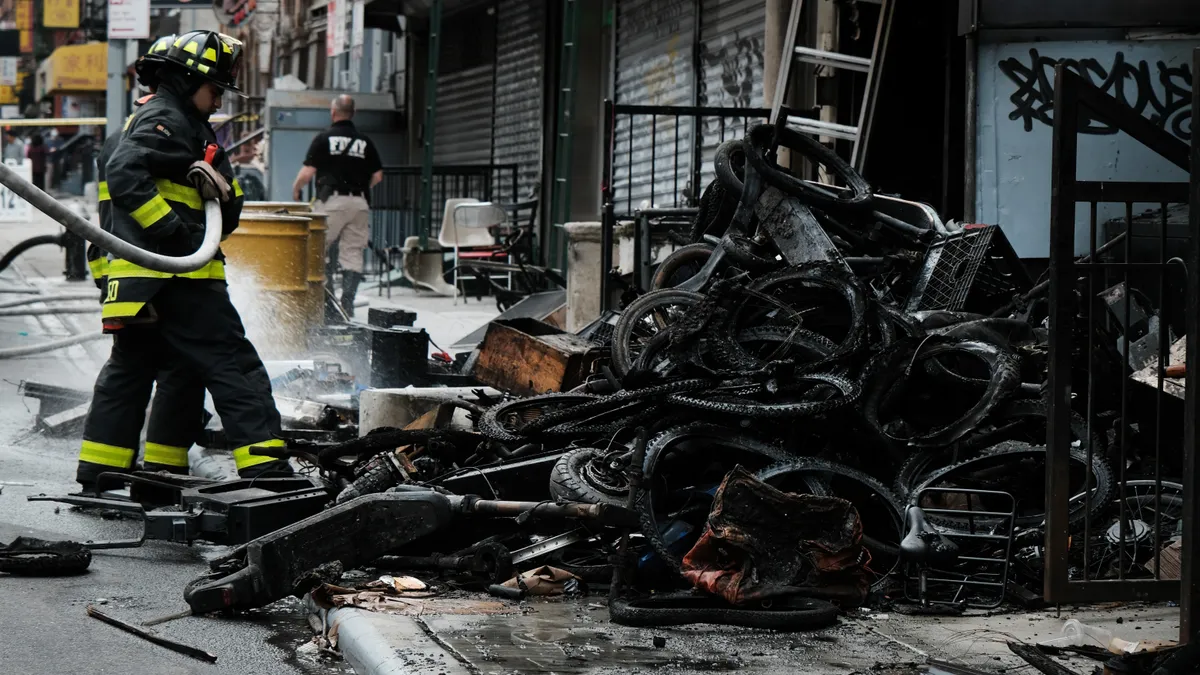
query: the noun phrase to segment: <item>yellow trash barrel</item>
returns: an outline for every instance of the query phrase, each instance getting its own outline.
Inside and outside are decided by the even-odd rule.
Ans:
[[[311,325],[325,325],[326,252],[327,214],[316,212],[309,212],[308,262],[307,267],[309,320]]]
[[[311,325],[325,325],[325,255],[327,223],[327,214],[312,211],[312,205],[308,202],[256,202],[250,201],[243,204],[243,213],[248,211],[286,215],[305,215],[310,217],[308,245],[308,294],[309,320]]]
[[[241,314],[248,336],[266,358],[280,358],[302,354],[307,350],[307,332],[310,325],[308,268],[309,216],[281,215],[244,211],[237,228],[222,245],[229,267],[228,273],[230,294]]]

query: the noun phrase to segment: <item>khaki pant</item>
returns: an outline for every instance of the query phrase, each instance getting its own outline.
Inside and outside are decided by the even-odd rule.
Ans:
[[[356,196],[332,195],[327,201],[317,201],[314,205],[314,210],[328,214],[328,228],[326,241],[327,251],[337,241],[339,249],[338,264],[342,269],[362,273],[363,269],[363,254],[369,239],[369,207],[365,198]]]

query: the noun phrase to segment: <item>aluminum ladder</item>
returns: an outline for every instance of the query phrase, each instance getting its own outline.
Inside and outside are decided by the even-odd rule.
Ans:
[[[793,0],[784,44],[788,45],[781,59],[770,115],[771,124],[776,122],[785,100],[793,62],[798,60],[804,62],[836,69],[866,73],[867,79],[863,98],[859,103],[859,119],[856,127],[814,119],[788,118],[788,126],[810,134],[853,141],[851,162],[855,169],[861,171],[865,162],[867,143],[873,121],[879,81],[887,46],[894,9],[895,0],[857,0],[880,5],[871,58],[865,58],[811,48],[798,44],[802,0]]]

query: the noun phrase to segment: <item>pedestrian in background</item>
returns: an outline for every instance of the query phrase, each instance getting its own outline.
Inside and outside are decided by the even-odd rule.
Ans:
[[[338,264],[342,271],[342,291],[339,304],[347,316],[353,316],[356,290],[363,277],[363,255],[369,239],[369,191],[383,179],[382,165],[377,149],[369,138],[357,131],[352,121],[355,111],[354,99],[348,95],[340,95],[332,101],[330,113],[333,124],[314,138],[293,186],[293,200],[300,201],[302,188],[316,175],[316,200],[314,210],[328,214],[326,259],[332,246],[338,246]]]
[[[25,157],[25,145],[17,135],[10,130],[5,132],[3,155],[5,161],[11,160],[18,164],[22,163]]]
[[[32,178],[33,184],[40,190],[45,190],[45,179],[47,152],[47,148],[41,133],[34,132],[26,152],[31,164]]]

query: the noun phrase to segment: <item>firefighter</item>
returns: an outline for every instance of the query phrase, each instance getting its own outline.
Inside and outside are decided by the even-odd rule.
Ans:
[[[142,469],[149,471],[164,471],[180,474],[188,474],[188,450],[196,441],[211,416],[204,408],[204,387],[199,377],[179,362],[156,374],[154,394],[146,437]],[[132,445],[136,447],[143,420],[138,410],[129,409],[118,411],[123,423],[102,425],[92,430],[93,439],[116,447]],[[136,100],[134,105],[139,108],[154,96],[158,84],[157,69],[162,60],[161,54],[176,38],[174,34],[159,38],[134,64],[139,83],[151,93]],[[105,175],[105,163],[121,137],[115,133],[105,140],[97,163],[99,192],[98,214],[102,228],[111,232],[111,207]],[[107,254],[93,243],[88,250],[89,266],[96,284],[102,292],[106,286]],[[123,466],[97,470],[128,469],[132,466]],[[133,427],[137,435],[130,434]]]
[[[313,210],[328,213],[327,252],[336,245],[338,251],[337,262],[342,270],[341,308],[347,316],[353,317],[356,291],[363,278],[363,255],[369,240],[369,192],[384,178],[378,150],[369,138],[358,131],[352,121],[355,111],[354,99],[346,94],[332,100],[330,110],[332,125],[313,139],[293,186],[293,199],[299,201],[302,188],[315,176],[317,194]],[[336,308],[327,308],[326,317],[335,318]]]
[[[152,383],[158,374],[189,371],[198,375],[213,399],[234,453],[239,476],[292,475],[288,462],[254,454],[253,448],[281,448],[279,415],[274,405],[267,373],[229,298],[225,283],[223,255],[219,254],[200,270],[178,275],[156,272],[108,254],[101,314],[105,332],[114,334],[112,353],[98,377],[85,426],[77,479],[88,491],[100,471],[128,469],[132,463]],[[194,253],[203,237],[205,199],[220,201],[225,237],[237,226],[243,198],[207,118],[219,108],[226,90],[241,94],[236,85],[243,43],[231,37],[211,31],[191,31],[169,42],[157,41],[150,52],[157,62],[158,89],[128,120],[109,154],[101,157],[106,185],[108,224],[113,234],[146,250],[175,257]]]

